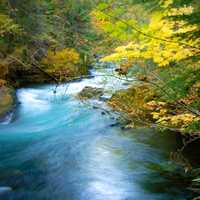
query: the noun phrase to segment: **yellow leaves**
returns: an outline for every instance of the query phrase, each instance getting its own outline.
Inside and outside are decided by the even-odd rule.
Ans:
[[[173,0],[161,0],[160,3],[161,6],[165,8],[169,7],[173,2]]]
[[[162,117],[158,117],[157,123],[164,125],[170,126],[173,127],[178,127],[185,128],[191,123],[195,121],[199,121],[200,119],[200,117],[198,117],[192,114],[186,113],[182,114],[172,115],[170,115]]]
[[[137,58],[139,57],[139,53],[138,52],[130,51],[126,51],[122,53],[116,53],[109,56],[103,58],[101,61],[123,61],[123,59],[128,60],[126,59]]]
[[[183,130],[190,124],[195,121],[199,121],[200,119],[200,117],[197,117],[196,115],[189,113],[179,113],[183,111],[173,111],[174,114],[172,114],[172,110],[170,109],[170,105],[164,102],[148,101],[150,102],[147,102],[145,107],[149,110],[153,120],[157,123],[163,126],[175,128],[180,128]]]
[[[169,111],[165,108],[162,108],[162,107],[156,112],[151,112],[153,119],[157,119],[157,120],[161,118],[167,114],[168,112]]]
[[[79,53],[76,52],[76,50],[70,48],[66,48],[59,51],[55,51],[49,50],[46,57],[42,60],[42,65],[43,63],[46,67],[46,70],[50,73],[52,73],[60,78],[62,78],[62,76],[74,76],[79,74],[78,68],[77,64],[79,63],[80,59]]]
[[[195,109],[199,109],[197,100],[200,84],[193,81],[193,75],[187,75],[187,71],[184,71],[186,74],[179,79],[180,67],[184,70],[190,65],[195,69],[200,66],[200,62],[190,59],[200,54],[197,49],[200,39],[196,37],[192,37],[193,32],[199,32],[199,26],[190,24],[190,26],[182,16],[182,21],[178,18],[168,16],[185,15],[190,15],[193,11],[192,7],[173,8],[174,4],[174,0],[164,0],[160,2],[165,9],[160,9],[163,11],[153,11],[152,14],[148,14],[148,18],[141,23],[135,16],[128,13],[135,21],[129,28],[130,30],[132,26],[133,37],[126,41],[125,45],[118,46],[111,55],[104,57],[101,61],[112,61],[120,63],[120,72],[127,72],[142,74],[142,75],[137,76],[138,80],[148,83],[155,83],[156,87],[160,89],[164,84],[163,92],[154,91],[154,95],[149,95],[150,92],[144,90],[138,86],[132,92],[122,93],[122,96],[116,94],[111,100],[114,106],[119,110],[127,113],[131,116],[138,114],[139,118],[145,119],[158,124],[173,128],[182,129],[186,130],[192,122],[194,122],[200,119],[180,105],[184,104],[191,107],[196,105]],[[159,102],[161,98],[170,103]],[[163,69],[159,68],[167,66],[172,66],[169,68]],[[151,72],[156,72],[154,77],[151,73]],[[162,78],[158,81],[160,74]],[[127,15],[122,18],[122,19],[126,19]],[[140,70],[139,67],[145,67]],[[123,25],[119,22],[120,27]],[[150,101],[153,99],[158,101]],[[129,23],[127,19],[126,24]],[[169,75],[167,71],[169,69]],[[132,67],[129,71],[128,69]]]
[[[43,59],[43,64],[49,64],[55,66],[62,66],[72,64],[77,64],[79,62],[80,58],[79,54],[73,49],[67,48],[56,52],[55,50],[55,52],[51,50],[48,51],[46,58]]]
[[[174,109],[173,113],[171,109],[170,110],[170,105],[169,105],[164,102],[161,102],[151,101],[146,103],[146,107],[150,112],[152,119],[153,120],[158,124],[159,124],[163,126],[174,128],[178,128],[182,130],[185,130],[192,122],[199,121],[200,119],[200,117],[198,117],[195,115],[191,113],[179,113],[182,111],[175,111]]]
[[[160,115],[158,112],[153,112],[151,113],[153,117],[153,119],[159,119]]]
[[[116,48],[114,53],[110,55],[103,58],[102,61],[108,61],[119,62],[124,60],[125,59],[129,60],[130,59],[134,59],[140,58],[145,60],[150,59],[152,59],[159,66],[165,66],[170,64],[170,62],[176,61],[180,61],[189,57],[193,55],[194,51],[191,49],[183,47],[180,44],[164,42],[153,39],[152,38],[151,42],[145,44],[141,43],[136,43],[132,42],[125,46],[120,46]]]
[[[160,0],[160,5],[164,8],[169,8],[164,12],[167,12],[168,17],[169,16],[184,15],[182,14],[187,15],[188,15],[192,13],[194,9],[192,6],[188,6],[184,5],[183,7],[177,8],[171,8],[170,5],[171,7],[174,2],[174,0]]]
[[[168,112],[167,109],[161,109],[160,111],[160,115],[163,115],[167,113]]]
[[[107,15],[100,11],[96,9],[97,10],[93,10],[90,14],[91,17],[95,18],[100,21],[107,21],[108,17]]]
[[[195,88],[200,88],[200,81],[198,81],[192,86]]]
[[[153,111],[154,110],[157,108],[157,104],[156,101],[150,101],[145,104],[146,109]]]
[[[184,6],[180,8],[172,8],[168,11],[167,15],[168,13],[168,16],[184,15],[188,15],[193,13],[194,8],[191,6]]]
[[[180,28],[175,31],[175,33],[186,33],[192,31],[198,30],[199,28],[199,27],[195,25],[191,25],[183,26],[186,24],[183,24]],[[187,42],[190,44],[191,44],[194,42],[191,40]]]
[[[156,32],[156,34],[160,34],[160,36],[162,32],[163,33],[166,35],[170,35],[172,31],[171,30],[172,24],[163,19],[163,14],[158,12],[155,13],[151,15],[153,16],[151,16],[149,25],[148,30],[150,32]]]
[[[102,62],[107,62],[111,61],[116,62],[120,61],[122,58],[120,54],[115,53],[113,54],[112,54],[101,59]],[[123,56],[124,58],[124,55]]]
[[[140,58],[146,60],[151,60],[155,63],[160,67],[168,66],[171,62],[178,62],[192,56],[197,54],[198,52],[187,46],[196,46],[200,42],[200,38],[187,40],[182,39],[181,43],[186,43],[187,45],[180,44],[180,38],[173,36],[177,34],[185,33],[197,30],[199,28],[195,25],[189,25],[182,21],[168,20],[167,16],[172,15],[183,14],[187,15],[192,13],[193,9],[191,6],[179,8],[171,8],[172,3],[173,5],[173,0],[163,0],[160,4],[169,9],[162,12],[157,11],[152,13],[150,17],[149,23],[145,25],[145,28],[142,26],[137,29],[144,31],[144,35],[138,33],[139,36],[134,39],[126,45],[117,47],[114,53],[103,58],[102,61],[110,61],[123,63],[124,60],[132,60]],[[134,26],[136,26],[137,22],[134,22]],[[148,37],[143,36],[148,34]]]
[[[134,58],[139,58],[141,54],[140,52],[140,48],[141,48],[139,44],[136,44],[132,42],[131,41],[128,45],[124,46],[117,47],[115,50],[115,53],[112,54],[101,59],[101,61],[113,61],[118,62],[124,60],[122,59],[126,59],[128,60]]]
[[[150,19],[150,22],[148,26],[147,33],[157,37],[164,38],[166,39],[167,38],[171,37],[174,31],[173,29],[174,25],[175,24],[171,21],[169,21],[164,18],[165,16],[164,14],[159,12],[154,12],[156,13],[153,13]],[[157,41],[158,43],[160,42],[158,41]]]
[[[102,17],[104,16],[102,16],[100,11],[96,10],[94,10],[90,13],[91,21],[91,22],[94,28],[98,31],[98,29],[101,30],[103,30],[103,27],[107,24],[108,20],[107,21],[107,16]]]

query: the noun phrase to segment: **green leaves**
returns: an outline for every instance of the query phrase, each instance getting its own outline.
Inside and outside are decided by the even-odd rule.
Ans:
[[[100,11],[104,10],[109,7],[109,4],[104,2],[100,3],[99,3],[96,9]]]
[[[13,19],[11,19],[8,15],[4,14],[1,14],[0,17],[0,35],[1,37],[5,37],[9,35],[20,35],[22,33],[22,29],[19,25],[15,23]]]

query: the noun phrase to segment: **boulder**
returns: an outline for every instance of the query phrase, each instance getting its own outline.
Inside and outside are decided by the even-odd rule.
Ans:
[[[100,99],[101,97],[102,95],[103,97],[104,92],[103,94],[103,89],[101,88],[99,88],[87,86],[80,92],[79,92],[77,96],[79,97],[77,98],[84,99]]]

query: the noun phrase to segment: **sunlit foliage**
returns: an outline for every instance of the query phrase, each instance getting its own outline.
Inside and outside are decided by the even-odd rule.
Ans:
[[[87,0],[68,0],[64,1],[54,0],[46,0],[42,1],[38,0],[34,1],[20,0],[11,1],[5,0],[1,0],[0,5],[0,9],[1,13],[0,18],[0,60],[4,67],[5,68],[11,68],[8,73],[7,79],[11,79],[16,81],[23,79],[23,83],[26,78],[28,83],[31,78],[30,73],[37,74],[37,78],[33,77],[33,82],[42,82],[44,74],[34,65],[41,67],[42,63],[41,62],[47,53],[49,54],[48,49],[52,49],[53,52],[57,52],[61,49],[74,49],[79,55],[79,60],[80,64],[78,68],[71,67],[70,74],[64,73],[68,77],[72,75],[71,70],[74,69],[74,76],[86,73],[89,60],[89,56],[93,54],[92,48],[98,39],[98,36],[92,27],[90,13],[93,5],[95,5],[95,1]],[[55,76],[58,77],[57,69],[59,64],[48,65],[48,71],[55,72]],[[17,76],[22,70],[23,78]],[[59,63],[64,66],[65,59],[62,63],[61,58]],[[16,55],[19,49],[23,49],[21,53]],[[60,77],[62,80],[64,75],[62,72],[62,78]],[[39,73],[41,74],[41,81],[40,78]]]
[[[165,1],[152,1],[142,3],[137,1],[127,2],[124,5],[122,2],[102,3],[94,10],[93,14],[96,18],[97,24],[101,29],[112,37],[122,41],[124,45],[118,46],[114,49],[114,53],[106,56],[101,60],[105,62],[110,61],[120,63],[120,73],[136,76],[141,84],[134,86],[134,90],[121,91],[112,97],[110,104],[116,109],[124,112],[128,114],[128,118],[133,120],[133,125],[137,121],[143,122],[141,124],[150,126],[155,123],[160,128],[168,128],[176,131],[193,133],[199,131],[198,123],[200,123],[199,110],[200,106],[199,99],[200,98],[198,85],[200,78],[199,60],[200,50],[199,46],[200,42],[200,38],[196,34],[200,29],[198,20],[191,20],[199,11],[199,6],[193,0],[184,4],[182,1],[171,0]],[[137,11],[133,8],[139,8],[141,16],[137,16]],[[129,7],[124,14],[122,9],[127,8],[127,3]],[[144,91],[142,84],[149,89]],[[152,94],[150,100],[148,93]]]
[[[194,11],[191,6],[180,8],[179,9],[173,8],[168,8],[164,11],[156,11],[149,15],[149,23],[147,23],[145,27],[143,26],[140,27],[140,22],[136,22],[135,18],[131,24],[130,21],[132,20],[126,20],[125,23],[120,20],[113,25],[116,32],[120,35],[121,28],[120,30],[117,24],[121,24],[121,27],[127,27],[132,28],[132,26],[137,26],[139,30],[141,30],[143,34],[138,31],[138,37],[128,43],[128,45],[123,46],[115,48],[115,53],[108,56],[101,60],[106,61],[124,61],[125,59],[129,60],[132,59],[132,60],[136,59],[151,60],[159,66],[165,66],[177,61],[183,60],[196,55],[200,53],[200,49],[196,45],[200,42],[199,38],[192,39],[188,41],[174,36],[191,31],[198,30],[199,27],[196,25],[187,25],[185,21],[176,21],[170,20],[166,17],[176,14],[186,15],[190,14]],[[105,31],[109,32],[108,28],[111,25],[107,25],[103,25]],[[99,11],[99,16],[107,14],[103,14]]]
[[[80,75],[80,73],[78,67],[81,67],[77,65],[80,64],[80,56],[75,49],[66,48],[58,51],[56,51],[48,50],[47,56],[42,60],[42,63],[46,66],[45,69],[47,72],[52,73],[55,75],[56,75],[62,79],[76,76]]]

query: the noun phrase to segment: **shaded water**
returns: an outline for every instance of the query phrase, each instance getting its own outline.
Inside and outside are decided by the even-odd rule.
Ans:
[[[187,199],[183,188],[176,186],[176,184],[159,175],[159,172],[153,170],[150,166],[168,162],[169,152],[176,147],[175,140],[171,134],[171,138],[155,135],[154,131],[148,129],[123,131],[118,127],[111,126],[115,121],[106,115],[102,115],[100,110],[89,107],[77,100],[73,95],[86,85],[102,86],[104,82],[100,77],[92,79],[84,80],[80,82],[70,84],[67,91],[65,84],[59,87],[56,96],[52,91],[55,86],[49,85],[22,89],[18,90],[18,98],[21,103],[18,108],[15,121],[10,124],[0,124],[0,199],[5,200],[116,200],[182,200]],[[8,192],[1,192],[2,187],[11,187]],[[112,80],[113,86],[118,84]]]

